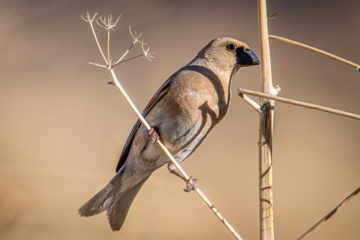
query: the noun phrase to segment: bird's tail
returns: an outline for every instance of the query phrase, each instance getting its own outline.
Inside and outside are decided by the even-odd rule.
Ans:
[[[116,174],[112,180],[99,192],[92,198],[81,207],[78,211],[81,216],[89,217],[98,214],[102,212],[107,211],[108,219],[112,230],[119,230],[123,224],[128,211],[134,198],[148,177],[142,180],[138,183],[130,187],[126,186],[122,187],[121,180],[116,178],[121,178],[121,174]]]

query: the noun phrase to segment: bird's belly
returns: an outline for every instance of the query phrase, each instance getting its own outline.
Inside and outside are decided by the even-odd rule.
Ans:
[[[200,112],[197,114],[192,114],[191,117],[184,118],[180,117],[174,119],[167,124],[163,124],[164,128],[161,132],[162,139],[163,139],[166,146],[174,156],[177,161],[181,162],[193,152],[202,141],[212,127],[214,123],[212,119],[209,115],[198,110]]]
[[[207,92],[202,92],[206,90],[192,91],[186,91],[187,93],[177,97],[174,97],[177,93],[169,92],[167,96],[173,94],[172,98],[165,98],[154,107],[146,118],[151,126],[158,128],[160,135],[160,139],[172,154],[178,162],[182,161],[192,153],[202,141],[207,134],[219,121],[220,111],[217,98]]]

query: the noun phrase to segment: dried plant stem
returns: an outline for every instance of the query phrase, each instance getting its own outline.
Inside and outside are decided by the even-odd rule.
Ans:
[[[133,41],[129,48],[125,52],[114,64],[114,66],[115,66],[123,62],[125,62],[133,59],[137,57],[139,56],[136,56],[136,57],[126,60],[123,61],[123,59],[130,51],[134,45],[138,42],[142,43],[144,46],[144,43],[140,41],[139,40],[140,36],[141,38],[142,32],[138,37],[136,31],[135,33],[135,37],[131,30],[131,27],[129,27],[129,30],[131,35],[133,39]]]
[[[107,29],[107,36],[108,34],[107,41],[107,50],[108,62],[111,63],[110,50],[110,29]]]
[[[151,130],[151,127],[147,122],[145,119],[138,110],[125,91],[118,80],[113,69],[109,69],[115,85],[117,87],[140,120],[143,123],[147,130]],[[202,191],[198,188],[195,190],[200,197],[220,220],[228,229],[233,235],[236,239],[240,240],[242,239],[239,235],[228,222],[220,213],[204,194],[203,195]],[[187,174],[175,159],[169,151],[160,140],[157,140],[156,142],[166,154],[179,171],[184,177],[187,181],[189,181],[189,177]]]
[[[335,214],[339,208],[346,204],[348,202],[360,192],[360,187],[357,188],[357,189],[348,196],[338,205],[324,217],[320,220],[308,230],[301,236],[296,240],[299,240],[304,239],[307,235],[313,231],[321,224],[325,222]]]
[[[261,104],[259,135],[259,182],[260,214],[260,240],[274,240],[273,212],[273,188],[272,165],[272,139],[274,115],[274,102],[267,99],[262,99]],[[258,0],[258,11],[259,27],[261,51],[262,73],[262,91],[265,93],[270,94],[275,92],[272,83],[270,52],[268,32],[266,0]]]
[[[108,31],[107,49],[108,59],[104,55],[99,43],[94,29],[92,24],[96,15],[91,19],[88,12],[86,18],[82,17],[85,21],[90,23],[93,33],[95,39],[97,43],[99,51],[102,55],[107,66],[102,65],[94,63],[90,64],[101,67],[106,67],[107,70],[109,70],[113,80],[112,84],[116,86],[135,113],[147,130],[151,130],[151,127],[142,115],[138,110],[126,92],[121,85],[117,78],[113,68],[114,66],[123,62],[131,60],[131,59],[126,60],[122,60],[129,52],[136,42],[142,43],[141,44],[143,52],[143,56],[147,57],[150,61],[152,57],[150,52],[149,54],[149,48],[145,50],[144,47],[145,43],[138,40],[141,35],[141,33],[138,37],[135,31],[135,37],[132,33],[130,28],[130,33],[134,41],[130,47],[120,59],[113,64],[110,58],[110,35],[109,31],[114,27],[119,19],[113,24],[111,14],[108,18],[100,19],[103,25],[97,24],[104,28]],[[208,206],[219,219],[227,228],[233,235],[237,240],[243,240],[240,236],[234,229],[209,200],[202,192],[198,187],[195,191],[200,197]],[[192,184],[192,182],[187,174],[160,140],[155,141],[166,154],[178,170],[189,183]],[[133,59],[140,56],[136,56],[132,58]]]
[[[270,35],[269,38],[272,39],[279,41],[296,46],[304,48],[308,50],[316,52],[330,58],[341,62],[356,68],[359,72],[360,65],[342,58],[335,55],[319,49],[317,48],[312,47],[308,45],[295,41],[285,38],[273,35]]]
[[[259,113],[261,113],[261,108],[259,104],[258,104],[250,98],[242,93],[238,90],[237,94],[252,107]]]
[[[100,44],[97,37],[93,24],[93,22],[97,14],[95,14],[91,20],[89,13],[87,13],[87,19],[86,19],[83,17],[82,17],[84,21],[89,22],[93,35],[99,50],[103,58],[107,65],[111,64],[109,63],[104,54]]]
[[[140,54],[138,55],[125,60],[122,60],[118,62],[115,64],[114,65],[114,66],[119,64],[123,63],[136,59],[136,58],[144,56],[144,54]]]
[[[271,95],[258,92],[250,90],[242,89],[238,89],[237,93],[242,97],[242,95],[246,94],[260,97],[274,100],[286,103],[304,107],[317,110],[326,112],[343,116],[355,119],[360,120],[360,115],[355,114],[330,108],[317,105],[286,98]]]
[[[113,81],[115,85],[119,90],[122,94],[127,102],[133,110],[137,116],[143,124],[148,131],[149,129],[150,131],[151,127],[136,107],[121,85],[117,78],[113,69],[110,69],[110,72],[113,79]],[[171,160],[172,162],[184,177],[187,181],[189,178],[189,177],[179,164],[174,158],[171,154],[163,144],[160,140],[156,140],[159,145],[165,152]]]

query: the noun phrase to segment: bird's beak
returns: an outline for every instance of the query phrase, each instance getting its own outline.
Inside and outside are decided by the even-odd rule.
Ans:
[[[236,59],[236,64],[242,66],[246,66],[259,65],[260,63],[260,62],[257,57],[251,49],[241,50],[243,49],[239,49],[237,50]]]

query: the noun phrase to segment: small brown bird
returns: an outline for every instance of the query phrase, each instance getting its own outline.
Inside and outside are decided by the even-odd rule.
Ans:
[[[259,61],[248,45],[235,39],[223,37],[215,39],[205,46],[191,62],[172,75],[159,89],[143,111],[143,115],[152,128],[149,132],[138,119],[125,144],[116,169],[116,174],[104,188],[79,209],[80,215],[88,217],[106,211],[112,230],[119,230],[123,224],[128,211],[133,200],[141,187],[154,171],[168,162],[168,167],[171,172],[179,175],[165,154],[155,142],[159,138],[173,155],[179,163],[188,157],[200,144],[211,130],[227,113],[231,96],[230,89],[232,77],[241,67],[258,65]],[[187,190],[197,187],[195,182],[194,186],[189,186]]]

